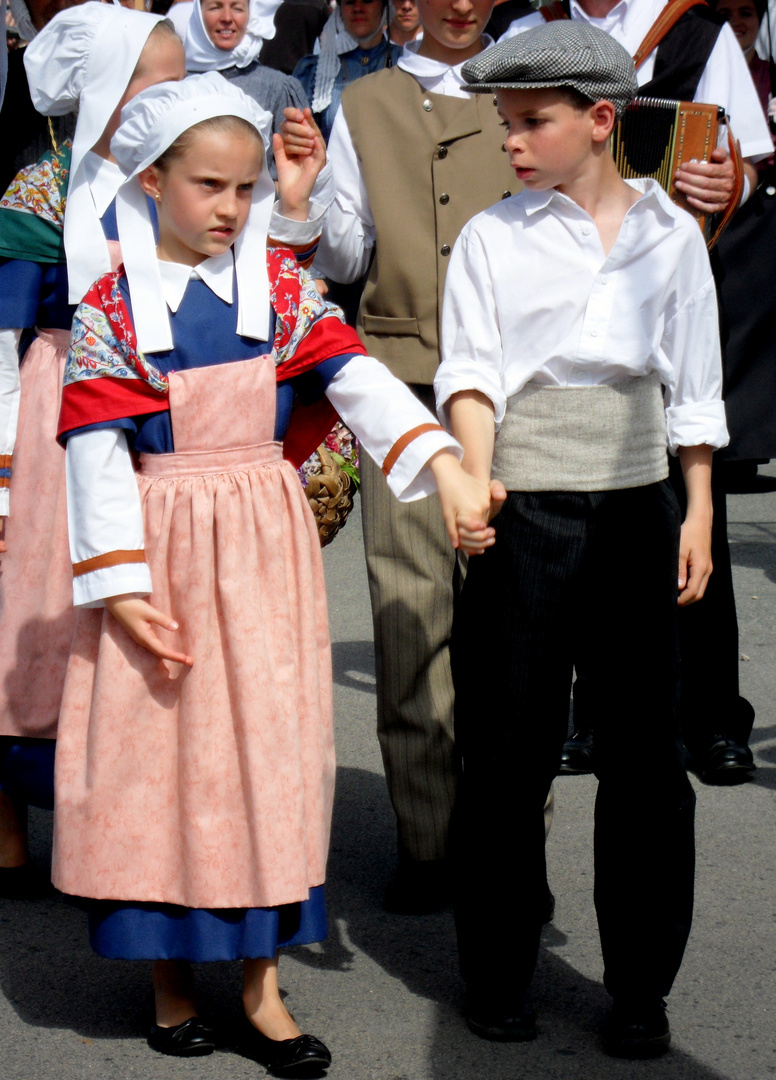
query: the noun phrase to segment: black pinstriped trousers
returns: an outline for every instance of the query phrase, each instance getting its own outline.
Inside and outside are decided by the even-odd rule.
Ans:
[[[608,991],[615,997],[660,998],[668,994],[684,953],[692,916],[694,871],[694,794],[682,764],[678,735],[677,577],[679,510],[670,484],[666,482],[614,492],[511,493],[496,522],[497,542],[484,556],[473,558],[455,612],[452,646],[456,744],[462,766],[453,829],[456,864],[456,922],[462,971],[471,995],[501,1010],[520,1003],[531,979],[538,951],[545,878],[543,809],[566,735],[573,660],[583,642],[598,695],[596,721],[595,898]]]

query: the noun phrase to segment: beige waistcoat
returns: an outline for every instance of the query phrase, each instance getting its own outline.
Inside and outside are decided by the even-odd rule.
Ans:
[[[465,100],[426,92],[412,75],[396,67],[360,79],[344,90],[342,105],[362,172],[377,233],[375,252],[359,312],[358,329],[367,350],[386,364],[397,377],[409,383],[432,383],[440,358],[440,324],[445,278],[450,252],[463,226],[471,217],[521,188],[502,148],[504,136],[491,95],[473,95]],[[517,276],[531,268],[515,268]]]

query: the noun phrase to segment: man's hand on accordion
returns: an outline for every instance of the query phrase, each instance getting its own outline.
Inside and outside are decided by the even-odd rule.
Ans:
[[[733,162],[725,148],[717,147],[712,151],[710,161],[706,162],[693,161],[686,163],[676,171],[676,186],[687,198],[691,206],[707,214],[722,213],[727,207],[735,189],[735,174]],[[756,184],[756,175],[752,166],[748,162],[744,162],[745,172],[749,178],[751,192]]]

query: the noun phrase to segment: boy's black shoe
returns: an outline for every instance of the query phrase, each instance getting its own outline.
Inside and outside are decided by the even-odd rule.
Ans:
[[[514,1042],[524,1042],[536,1038],[537,1032],[534,1014],[532,1008],[524,1003],[516,1007],[497,1009],[488,1002],[479,1000],[471,995],[466,1012],[466,1021],[470,1030],[481,1038],[493,1041]]]
[[[611,1012],[604,1025],[602,1033],[604,1051],[613,1056],[631,1059],[654,1058],[666,1052],[670,1043],[670,1030],[664,1001],[658,1000],[651,1002],[615,1002]]]
[[[593,732],[575,729],[564,744],[558,774],[561,775],[585,775],[593,772]]]
[[[756,768],[751,751],[748,746],[741,744],[728,736],[714,736],[707,747],[702,751],[695,750],[694,756],[696,772],[703,783],[714,785],[733,785],[745,782]]]

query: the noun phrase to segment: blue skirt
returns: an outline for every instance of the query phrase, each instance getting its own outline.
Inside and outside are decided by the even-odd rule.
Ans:
[[[54,805],[54,764],[56,741],[52,739],[19,738],[3,736],[0,740],[0,789],[19,803],[53,811]]]
[[[308,900],[269,908],[239,909],[193,909],[169,904],[92,900],[89,909],[89,929],[92,948],[103,957],[134,960],[177,959],[198,962],[233,960],[247,958],[274,957],[279,947],[307,944],[323,940],[328,936],[323,885],[310,889]]]

